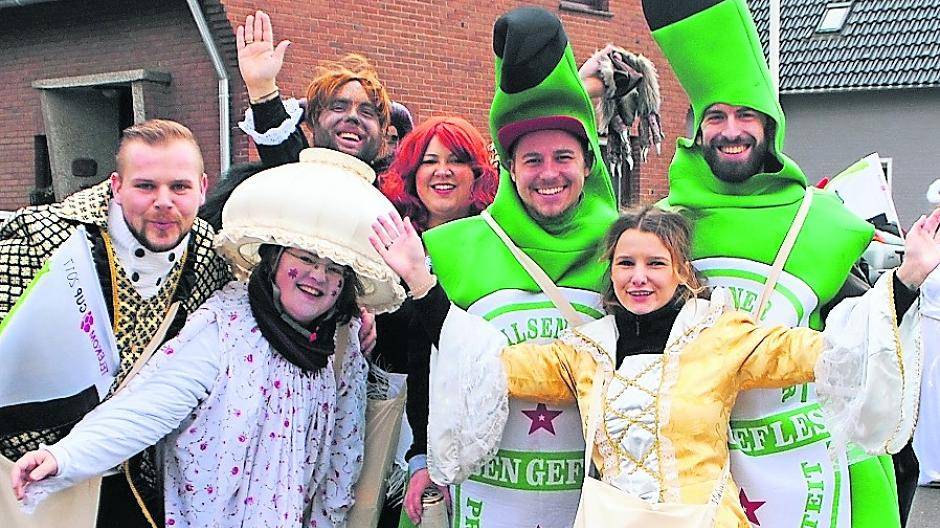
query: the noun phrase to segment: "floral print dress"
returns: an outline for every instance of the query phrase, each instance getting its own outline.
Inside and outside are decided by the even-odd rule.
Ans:
[[[126,390],[91,412],[66,439],[48,448],[60,463],[57,476],[31,486],[31,494],[57,489],[105,471],[141,449],[160,440],[164,458],[166,527],[308,526],[313,527],[345,526],[345,515],[353,502],[353,487],[361,470],[364,442],[366,363],[356,340],[358,321],[354,320],[340,346],[346,346],[341,374],[334,370],[332,356],[326,367],[315,373],[306,373],[273,350],[260,332],[250,310],[246,285],[232,282],[193,313],[180,335],[161,348]]]

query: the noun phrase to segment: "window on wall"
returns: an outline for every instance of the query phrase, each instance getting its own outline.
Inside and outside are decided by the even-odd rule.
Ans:
[[[561,0],[560,5],[560,9],[572,11],[577,11],[600,14],[609,14],[609,0]]]

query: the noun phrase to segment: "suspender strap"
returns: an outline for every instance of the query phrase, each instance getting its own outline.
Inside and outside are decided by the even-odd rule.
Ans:
[[[519,263],[548,297],[567,321],[571,328],[584,324],[586,318],[579,314],[541,267],[516,245],[499,225],[487,210],[483,210],[480,214],[506,246]]]
[[[783,268],[793,247],[807,215],[813,198],[813,187],[807,187],[802,203],[781,246],[778,251],[755,310],[751,313],[755,320],[759,321],[761,315],[770,296],[774,289]]]
[[[169,308],[161,324],[136,361],[127,375],[121,382],[112,395],[117,393],[126,387],[129,382],[139,371],[146,363],[163,342],[167,332],[174,319],[179,308],[180,302],[176,300]]]

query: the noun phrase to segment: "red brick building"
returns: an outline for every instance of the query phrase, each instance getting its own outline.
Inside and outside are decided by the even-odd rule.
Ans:
[[[158,117],[177,119],[191,128],[200,140],[210,177],[219,175],[224,149],[231,164],[254,157],[253,148],[237,125],[248,102],[237,68],[233,29],[253,10],[261,7],[272,15],[276,39],[292,40],[279,83],[283,93],[300,97],[318,61],[358,51],[371,59],[394,99],[410,107],[417,121],[438,113],[465,116],[485,134],[493,81],[492,24],[501,13],[521,5],[539,5],[560,14],[580,62],[609,41],[651,58],[659,69],[663,103],[663,127],[667,136],[661,156],[652,155],[635,176],[641,200],[650,201],[666,194],[666,168],[674,152],[675,137],[684,130],[688,100],[650,37],[641,13],[639,0],[540,0],[535,2],[451,0],[387,0],[379,2],[352,0],[274,0],[251,2],[244,0],[84,0],[0,0],[0,16],[8,30],[0,33],[0,83],[5,89],[0,101],[0,210],[26,205],[35,186],[35,172],[45,159],[42,145],[47,143],[53,174],[84,175],[83,185],[104,178],[113,168],[105,155],[83,159],[96,143],[112,150],[120,129],[136,119]],[[228,124],[224,134],[219,134],[227,109]]]

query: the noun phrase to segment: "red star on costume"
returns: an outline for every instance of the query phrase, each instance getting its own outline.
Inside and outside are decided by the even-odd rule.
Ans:
[[[756,514],[756,510],[763,506],[767,501],[753,501],[749,500],[745,492],[744,488],[741,488],[739,494],[739,499],[748,521],[755,525],[761,526]]]
[[[556,411],[548,410],[544,403],[538,403],[536,409],[532,410],[523,410],[522,412],[532,421],[528,435],[530,435],[540,429],[543,429],[555,436],[555,431],[552,423],[553,419],[560,415],[564,411]]]

